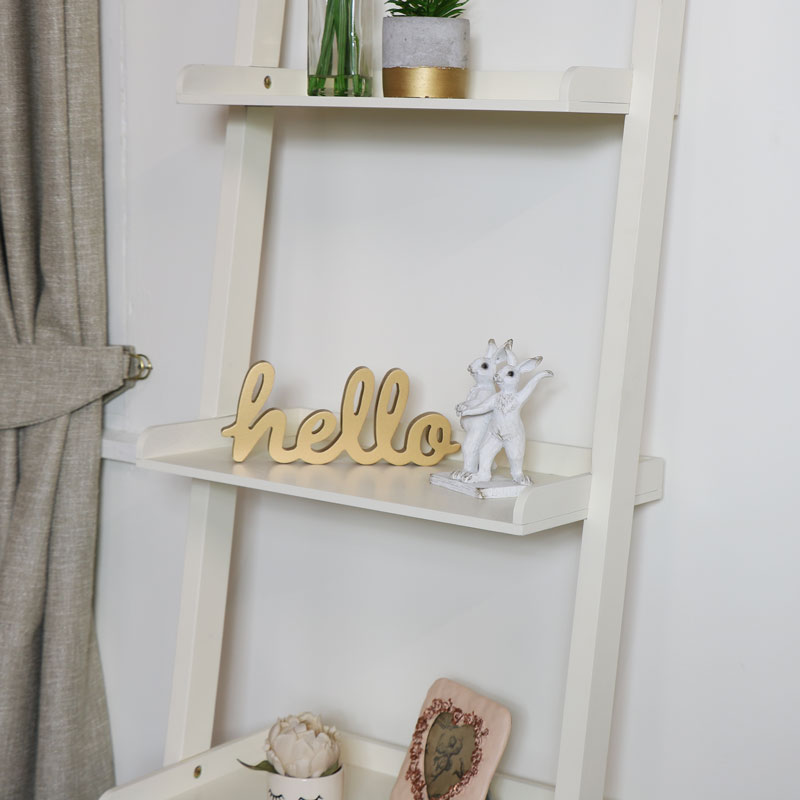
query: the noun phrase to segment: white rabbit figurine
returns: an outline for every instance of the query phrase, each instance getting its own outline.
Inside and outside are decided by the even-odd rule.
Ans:
[[[450,474],[453,479],[464,480],[467,475],[477,472],[479,465],[479,451],[488,428],[491,415],[488,411],[483,414],[466,416],[464,412],[481,404],[496,393],[494,378],[497,364],[505,360],[507,351],[512,347],[513,341],[509,340],[499,349],[493,339],[489,339],[486,354],[473,360],[467,367],[475,382],[464,401],[458,404],[455,409],[461,418],[461,425],[466,434],[462,444],[463,468]]]
[[[538,356],[519,363],[511,350],[506,348],[506,365],[500,368],[494,377],[494,382],[498,385],[499,391],[482,402],[463,410],[463,416],[484,414],[491,411],[488,429],[480,449],[478,470],[463,478],[464,482],[483,482],[491,480],[491,472],[494,459],[501,449],[505,449],[510,466],[512,479],[519,484],[528,486],[531,482],[522,469],[526,440],[520,412],[522,407],[542,379],[553,375],[553,371],[545,370],[533,376],[522,389],[518,391],[518,385],[522,375],[534,371],[542,361],[542,357]]]

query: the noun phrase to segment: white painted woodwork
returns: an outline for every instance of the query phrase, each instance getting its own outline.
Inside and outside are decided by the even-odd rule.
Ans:
[[[143,468],[234,486],[294,496],[513,535],[527,535],[587,518],[589,504],[591,451],[584,448],[531,441],[527,443],[525,467],[535,482],[518,497],[487,500],[472,498],[429,485],[429,473],[459,467],[459,460],[444,461],[435,467],[397,467],[386,464],[361,466],[344,457],[328,465],[279,464],[268,459],[263,442],[244,463],[233,462],[230,443],[221,437],[220,430],[234,418],[228,417],[150,428],[140,437],[137,464]],[[640,461],[635,503],[643,503],[661,498],[663,483],[663,460],[644,456]],[[307,413],[305,409],[288,410],[286,445],[292,443],[294,430]]]
[[[685,0],[638,0],[632,56],[633,80],[630,111],[625,120],[593,441],[592,482],[587,519],[584,523],[556,785],[556,800],[600,800],[603,796],[627,575],[637,463],[641,436],[671,149],[673,115],[676,108]]]
[[[582,113],[627,114],[630,95],[631,73],[626,69],[582,67],[573,67],[565,71],[511,72],[470,72],[467,99],[403,98],[383,98],[379,70],[372,83],[376,94],[372,97],[308,97],[306,91],[306,71],[260,67],[192,65],[183,69],[178,80],[177,94],[179,102],[239,106],[266,106],[398,109],[570,112]]]
[[[131,463],[135,463],[136,459],[136,452],[138,435],[131,432],[105,428],[102,433],[101,446],[101,456],[103,459]]]
[[[559,800],[602,800],[625,589],[633,505],[662,496],[663,461],[638,456],[642,421],[681,46],[684,0],[638,0],[631,69],[574,68],[562,72],[474,73],[465,100],[428,100],[401,98],[308,98],[305,93],[305,71],[278,69],[284,0],[241,0],[235,65],[226,67],[192,66],[180,73],[179,101],[233,106],[228,126],[202,400],[200,422],[150,429],[139,440],[138,464],[147,468],[194,478],[166,759],[172,762],[209,747],[214,714],[236,490],[239,486],[521,536],[583,518],[584,526],[555,797]],[[529,468],[539,482],[514,500],[479,501],[428,486],[428,468],[359,467],[343,461],[323,467],[273,464],[264,458],[234,465],[227,446],[216,443],[222,415],[233,411],[240,383],[249,363],[274,111],[278,106],[334,108],[499,110],[626,114],[592,450],[531,443]],[[262,777],[232,766],[234,757],[246,757],[264,732],[200,755],[132,785],[109,792],[108,797],[216,797],[263,795]],[[388,796],[402,752],[352,738],[353,776],[349,800]],[[495,797],[504,800],[552,798],[552,790],[525,783],[500,781]]]
[[[157,798],[174,798],[178,800],[228,800],[262,800],[267,795],[265,774],[243,768],[236,759],[255,764],[263,759],[263,745],[268,729],[264,729],[189,758],[131,783],[111,789],[102,796],[102,800],[153,800]],[[406,749],[340,731],[342,758],[345,768],[345,800],[387,800],[402,764]],[[491,793],[492,800],[553,800],[553,788],[534,782],[497,774],[492,782]]]
[[[234,408],[241,376],[249,363],[262,242],[273,128],[273,111],[265,108],[231,108],[227,125],[219,217],[211,291],[200,414],[217,414]],[[208,748],[211,743],[222,642],[236,500],[236,487],[195,481],[192,487],[171,699],[164,758],[166,765]],[[240,65],[279,60],[285,3],[274,0],[241,0],[234,60]]]
[[[213,724],[224,621],[236,496],[235,486],[195,481],[190,496],[189,523],[185,553],[180,612],[166,745],[165,763],[171,763],[187,754],[200,752],[210,747]]]

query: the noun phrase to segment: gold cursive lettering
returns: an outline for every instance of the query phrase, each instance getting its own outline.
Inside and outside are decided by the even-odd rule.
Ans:
[[[345,452],[358,464],[369,465],[382,460],[394,465],[416,464],[426,466],[434,465],[447,455],[457,451],[461,446],[451,440],[451,423],[441,414],[430,412],[413,419],[406,432],[404,446],[398,450],[392,444],[404,413],[409,395],[409,380],[406,372],[395,368],[387,373],[380,385],[375,405],[373,444],[366,448],[359,439],[374,396],[375,380],[373,373],[366,367],[358,367],[348,377],[342,397],[339,430],[336,436],[337,424],[334,414],[326,410],[313,411],[300,423],[294,447],[284,448],[287,422],[285,413],[275,407],[263,411],[274,385],[275,371],[271,363],[262,361],[251,366],[243,383],[234,423],[222,429],[222,435],[233,439],[233,459],[239,463],[249,456],[258,442],[266,436],[269,455],[277,463],[289,463],[298,460],[311,464],[327,464]]]

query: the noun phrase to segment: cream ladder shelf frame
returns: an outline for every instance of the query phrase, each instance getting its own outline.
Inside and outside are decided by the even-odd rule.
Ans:
[[[183,101],[230,104],[200,416],[214,419],[234,409],[241,378],[249,366],[274,119],[273,106],[413,108],[624,113],[625,117],[591,458],[591,472],[583,530],[555,795],[555,800],[601,800],[603,793],[639,461],[639,453],[679,70],[685,0],[637,0],[630,70],[574,69],[563,73],[479,74],[473,83],[472,96],[464,101],[408,101],[378,98],[306,98],[298,74],[278,69],[285,0],[240,0],[234,67],[189,67],[181,74],[179,92]],[[193,481],[172,695],[165,759],[170,764],[208,749],[211,740],[221,648],[237,486],[211,476],[205,464],[206,479]]]

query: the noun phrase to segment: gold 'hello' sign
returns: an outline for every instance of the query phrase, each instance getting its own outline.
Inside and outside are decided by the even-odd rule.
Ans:
[[[442,414],[428,412],[417,417],[407,427],[404,444],[399,450],[393,447],[392,440],[399,426],[409,395],[409,378],[405,372],[395,367],[386,374],[379,388],[374,413],[374,443],[364,448],[358,439],[370,409],[375,387],[375,377],[367,367],[358,367],[348,377],[342,398],[340,424],[330,410],[318,410],[308,415],[299,426],[294,446],[285,448],[283,444],[286,433],[287,418],[282,410],[273,408],[263,411],[274,384],[275,368],[268,362],[262,361],[254,364],[248,372],[240,394],[236,418],[233,424],[222,429],[223,436],[233,438],[233,459],[238,462],[244,461],[261,438],[268,436],[268,451],[271,458],[278,463],[289,463],[299,460],[309,464],[327,464],[345,452],[358,464],[370,465],[382,460],[394,465],[416,464],[423,466],[435,465],[446,456],[459,450],[460,444],[451,441],[451,424]]]

